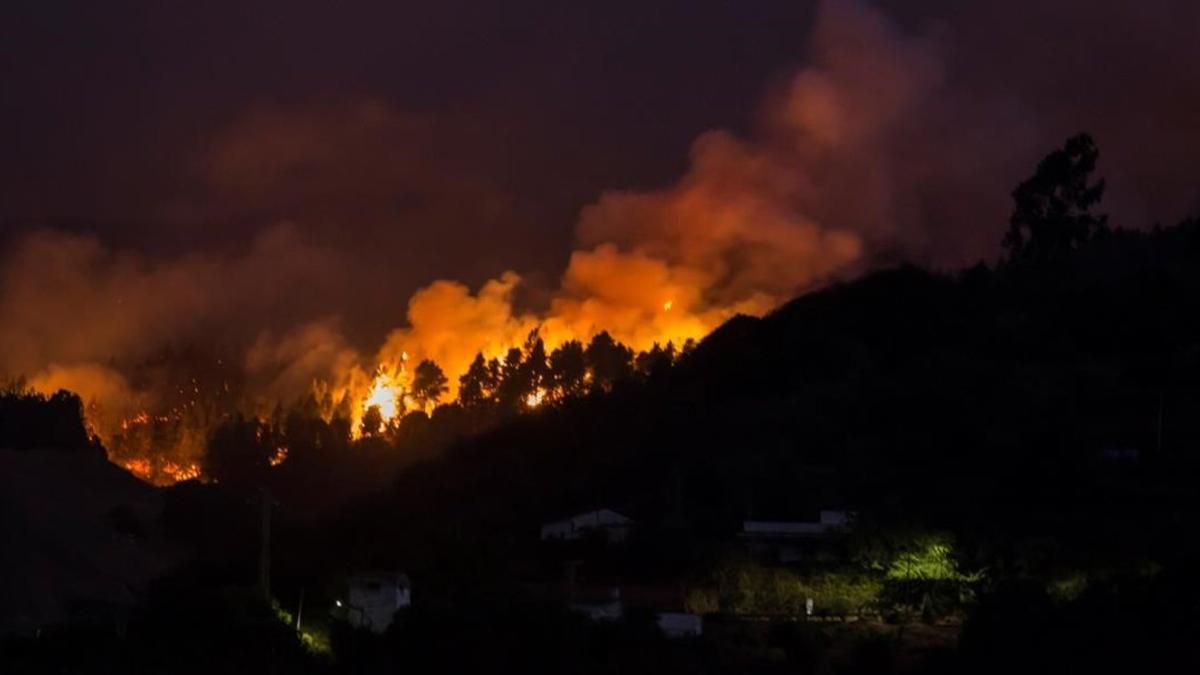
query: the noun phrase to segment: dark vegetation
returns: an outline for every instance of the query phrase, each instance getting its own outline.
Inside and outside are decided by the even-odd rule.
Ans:
[[[192,664],[219,665],[227,648],[248,656],[223,670],[337,671],[654,672],[1183,672],[1200,665],[1188,638],[1197,629],[1197,485],[1200,463],[1200,220],[1134,231],[1111,226],[1096,210],[1104,184],[1091,178],[1097,154],[1090,138],[1079,135],[1049,157],[1018,188],[1002,261],[947,274],[900,266],[803,296],[760,319],[737,317],[697,344],[636,355],[602,334],[586,346],[572,343],[548,354],[537,335],[503,362],[478,358],[462,381],[460,401],[408,416],[393,429],[373,422],[354,443],[345,416],[323,419],[314,400],[266,422],[234,418],[212,435],[208,468],[217,485],[182,484],[168,490],[168,525],[201,554],[175,584],[191,596],[255,579],[257,513],[245,500],[265,485],[276,500],[274,597],[294,608],[304,588],[312,624],[329,635],[332,656],[313,656],[293,632],[277,639],[228,627],[256,625],[241,609],[207,607],[160,624],[154,601],[125,637],[102,646],[146,672],[191,672]],[[632,615],[618,625],[589,625],[533,589],[562,578],[564,560],[584,559],[583,580],[680,585],[688,590],[689,608],[710,615],[705,639],[680,643],[658,637],[648,619]],[[840,556],[798,570],[751,562],[729,545],[743,519],[802,520],[830,507],[856,510],[859,522]],[[363,568],[402,569],[414,579],[414,605],[380,638],[326,620],[337,575]],[[540,522],[599,507],[619,508],[641,525],[622,547],[587,541],[555,549],[537,542]],[[835,600],[836,614],[870,617],[857,625],[798,621],[797,597]],[[49,422],[34,432],[12,422],[28,398],[8,396],[0,404],[2,432],[66,438]],[[913,657],[912,637],[948,625],[962,636]],[[387,486],[340,507],[346,484],[383,474]],[[7,652],[36,665],[51,647],[18,640]],[[204,639],[209,648],[167,663],[148,657]],[[436,401],[444,384],[431,363],[423,373],[423,397]],[[539,387],[550,392],[544,405],[529,410],[524,402]],[[288,447],[288,461],[273,468],[268,459],[280,444]],[[84,639],[64,633],[48,646]],[[163,602],[191,603],[162,590]]]
[[[82,404],[78,396],[70,392],[60,391],[50,396],[41,395],[27,389],[22,381],[7,384],[0,396],[0,449],[15,449],[20,450],[39,449],[84,452],[103,457],[103,448],[87,430],[82,419]]]

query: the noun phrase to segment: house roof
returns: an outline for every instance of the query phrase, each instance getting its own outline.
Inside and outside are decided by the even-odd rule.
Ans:
[[[854,515],[848,511],[822,510],[818,521],[763,521],[749,520],[743,521],[742,537],[808,537],[828,535],[843,532],[851,523]]]
[[[411,588],[411,583],[409,578],[406,574],[396,571],[363,571],[348,576],[346,580],[348,585],[357,585],[373,583],[386,584],[394,584],[399,588]]]
[[[602,508],[547,522],[546,526],[570,523],[573,527],[580,528],[632,524],[635,520],[612,509]]]

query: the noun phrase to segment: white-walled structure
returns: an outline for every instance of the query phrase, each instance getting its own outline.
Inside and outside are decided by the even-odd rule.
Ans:
[[[617,542],[624,541],[635,522],[630,518],[610,509],[604,508],[577,515],[564,519],[543,524],[541,530],[541,540],[577,540],[590,531],[604,532],[610,541]]]
[[[353,625],[367,629],[377,633],[382,633],[390,626],[397,610],[411,605],[411,587],[407,576],[398,572],[359,573],[347,579],[347,597],[345,601],[338,601],[340,607],[344,610],[347,620]]]
[[[750,552],[755,555],[768,557],[783,563],[794,563],[810,560],[837,556],[838,542],[853,528],[855,513],[842,510],[820,510],[818,521],[744,521],[740,537],[745,541]]]
[[[853,521],[854,513],[840,510],[820,510],[818,521],[752,521],[748,520],[743,522],[743,536],[798,537],[817,537],[842,533],[849,529]]]

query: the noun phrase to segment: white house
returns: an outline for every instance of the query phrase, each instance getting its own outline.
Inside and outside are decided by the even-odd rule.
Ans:
[[[382,633],[390,626],[397,610],[411,605],[411,586],[407,575],[395,572],[360,573],[347,579],[347,599],[337,601],[337,606],[345,612],[346,619],[354,626],[365,628],[376,633]]]
[[[744,521],[740,537],[745,540],[751,552],[760,555],[768,555],[786,563],[799,561],[830,554],[828,550],[838,539],[852,528],[855,516],[853,512],[838,510],[821,510],[817,521]]]
[[[541,530],[541,540],[577,540],[589,532],[599,531],[605,533],[609,541],[618,542],[625,540],[634,523],[632,519],[610,509],[604,508],[543,524]]]
[[[746,537],[771,537],[776,538],[799,537],[819,537],[843,533],[848,530],[853,521],[854,513],[840,510],[820,510],[818,521],[744,521],[742,535]]]

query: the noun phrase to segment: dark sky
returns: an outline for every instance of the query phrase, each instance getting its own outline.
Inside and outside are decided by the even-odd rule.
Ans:
[[[10,237],[46,227],[94,235],[99,246],[149,265],[198,253],[240,256],[258,234],[281,222],[327,257],[328,276],[308,280],[303,300],[278,310],[285,323],[307,315],[342,313],[360,340],[375,340],[400,321],[409,293],[434,278],[452,277],[474,285],[509,268],[553,289],[574,243],[580,210],[608,190],[668,187],[687,171],[690,145],[704,131],[721,127],[743,138],[760,139],[772,97],[812,60],[816,3],[792,0],[646,2],[541,0],[329,3],[308,0],[175,2],[8,0],[0,10],[0,217]],[[843,224],[830,205],[815,211],[833,225],[864,233],[871,255],[953,265],[996,254],[1009,190],[1068,134],[1086,129],[1097,136],[1117,221],[1135,225],[1180,218],[1199,207],[1194,157],[1200,149],[1200,3],[1184,0],[1157,2],[895,0],[878,4],[897,33],[921,39],[940,66],[935,92],[888,141],[879,176],[869,155],[844,164],[828,189],[848,203],[859,165],[870,177],[916,195],[885,226],[856,215]],[[826,37],[852,56],[858,37],[849,33]]]
[[[304,0],[297,2],[18,2],[4,4],[3,119],[5,134],[3,214],[8,221],[94,221],[103,232],[121,238],[132,232],[189,245],[231,222],[230,235],[257,218],[304,216],[266,203],[227,208],[191,203],[210,197],[198,164],[231,127],[260,109],[296,116],[372,101],[434,124],[435,139],[416,139],[438,179],[483,181],[536,216],[506,222],[493,241],[517,240],[510,265],[543,264],[546,253],[564,259],[576,211],[604,188],[661,184],[682,170],[688,145],[699,132],[714,126],[744,126],[769,78],[784,74],[804,56],[801,41],[811,7],[792,2],[759,3],[751,12],[741,3],[674,3],[448,2],[361,2],[348,9]],[[394,185],[398,203],[430,186]],[[204,223],[183,227],[189,214]],[[458,272],[458,258],[445,272]]]

